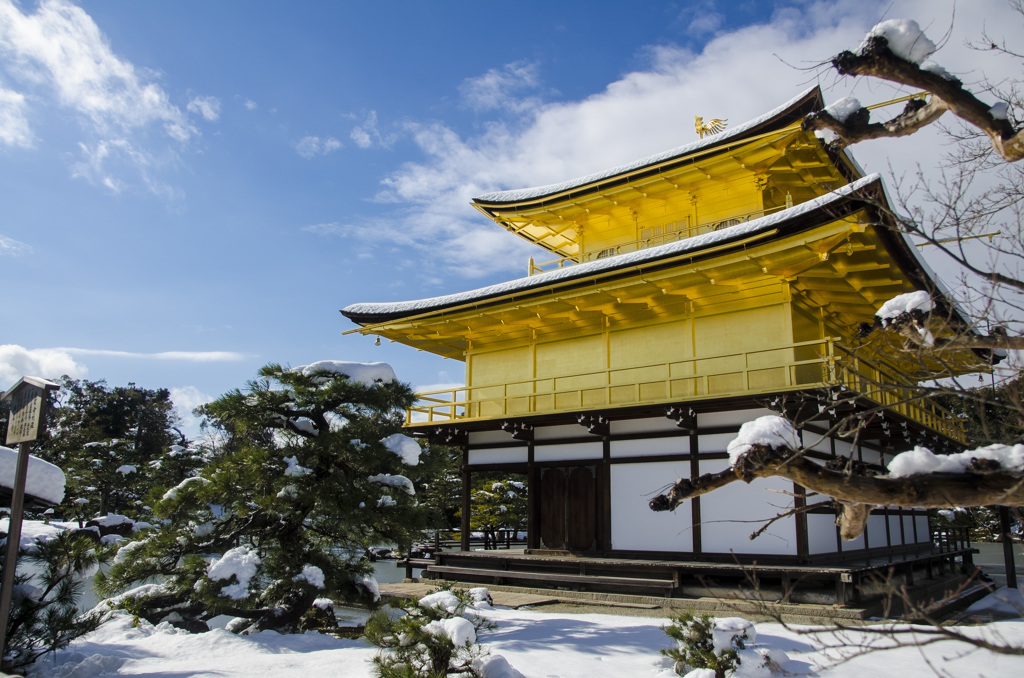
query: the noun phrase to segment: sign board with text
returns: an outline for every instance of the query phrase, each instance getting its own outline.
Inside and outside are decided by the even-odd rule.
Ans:
[[[57,384],[34,377],[24,377],[3,395],[3,400],[9,401],[10,408],[5,445],[36,441],[44,425],[48,391],[60,388]]]

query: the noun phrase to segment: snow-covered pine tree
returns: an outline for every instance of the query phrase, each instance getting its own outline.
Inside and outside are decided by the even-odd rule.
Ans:
[[[414,399],[410,388],[396,379],[389,365],[323,361],[290,370],[274,364],[264,367],[245,391],[235,390],[204,407],[209,423],[223,432],[222,442],[207,467],[168,491],[152,508],[165,525],[124,546],[100,585],[107,594],[122,591],[136,583],[157,580],[163,583],[140,588],[120,599],[123,607],[153,622],[167,620],[184,627],[202,629],[211,617],[225,613],[240,618],[229,628],[241,634],[273,629],[284,632],[298,631],[300,619],[317,597],[350,598],[376,595],[368,563],[363,557],[366,547],[377,544],[408,545],[422,523],[413,485],[405,474],[419,462],[420,444],[400,433],[404,412]]]
[[[197,468],[202,463],[192,455],[180,452],[189,446],[176,428],[177,420],[168,389],[145,389],[130,383],[126,386],[110,387],[103,381],[76,380],[65,376],[44,439],[35,453],[63,469],[67,478],[65,500],[59,510],[63,514],[86,519],[111,513],[124,514],[136,519],[145,518],[146,495],[154,484],[174,485]]]

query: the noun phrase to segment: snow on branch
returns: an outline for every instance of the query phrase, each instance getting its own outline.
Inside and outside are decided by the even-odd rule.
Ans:
[[[1024,504],[1024,445],[988,447],[962,453],[949,463],[938,462],[928,457],[932,453],[922,448],[896,456],[890,464],[888,476],[829,469],[805,458],[794,439],[796,432],[789,422],[779,416],[767,416],[743,425],[737,439],[728,446],[733,466],[721,472],[677,480],[669,491],[652,499],[648,505],[655,511],[673,510],[688,499],[711,492],[738,480],[749,483],[756,479],[777,476],[786,478],[811,491],[830,497],[840,505],[842,512],[837,520],[844,540],[853,540],[863,533],[871,507],[892,505],[923,508],[942,508]]]
[[[874,26],[856,52],[844,51],[832,58],[830,64],[842,75],[874,77],[932,93],[929,101],[919,98],[910,99],[900,114],[885,123],[871,123],[869,110],[863,107],[852,110],[847,106],[810,113],[804,119],[803,130],[831,130],[838,138],[832,145],[841,148],[865,140],[909,135],[934,122],[947,110],[986,134],[989,138],[995,151],[1008,163],[1024,159],[1024,130],[1014,128],[1007,114],[1007,106],[1001,101],[995,105],[984,103],[963,87],[963,83],[933,62],[924,59],[935,51],[935,46],[923,33],[916,22],[908,20],[889,20]]]
[[[934,349],[953,349],[958,348],[993,351],[1024,350],[1024,337],[1009,335],[1004,327],[993,327],[987,337],[964,329],[956,329],[952,336],[936,336],[928,323],[934,319],[934,303],[927,291],[918,291],[896,296],[886,302],[876,314],[874,324],[861,324],[860,337],[865,337],[876,329],[896,331],[915,347]],[[995,362],[999,362],[1003,356],[997,353]],[[943,329],[953,329],[944,324]]]

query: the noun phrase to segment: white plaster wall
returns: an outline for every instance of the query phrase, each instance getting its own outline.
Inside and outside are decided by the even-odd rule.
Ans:
[[[678,433],[680,430],[673,421],[665,417],[660,417],[656,418],[635,419],[623,420],[614,420],[610,422],[610,433],[613,435],[623,435],[637,433],[673,431]]]
[[[867,527],[868,543],[871,548],[884,547],[888,546],[886,530],[886,516],[872,513],[869,517]]]
[[[659,462],[655,463],[615,464],[610,466],[611,493],[613,498],[611,510],[611,547],[618,550],[669,551],[692,552],[693,545],[690,503],[686,502],[672,512],[654,512],[649,509],[648,503],[652,497],[660,493],[671,483],[680,477],[689,477],[689,462]]]
[[[707,434],[698,436],[698,449],[700,454],[704,454],[727,451],[728,444],[732,442],[738,435],[734,433],[726,433],[724,434]]]
[[[765,408],[755,408],[755,409],[731,411],[700,413],[697,416],[698,428],[732,426],[738,426],[744,423],[765,415],[776,415],[778,414]]]
[[[628,440],[612,440],[610,446],[610,453],[612,458],[620,458],[637,457],[672,454],[688,454],[690,450],[690,439],[687,435],[668,438],[659,438]]]
[[[921,515],[914,517],[917,523],[918,535],[918,542],[929,542],[931,539],[927,515]]]
[[[903,543],[903,539],[901,531],[901,518],[897,513],[896,515],[890,514],[888,517],[892,542],[893,545],[899,545]]]
[[[882,456],[881,452],[862,445],[862,460],[867,463],[880,463]]]
[[[575,424],[570,425],[550,426],[537,427],[534,431],[534,440],[548,440],[562,438],[576,438],[590,435],[585,427]]]
[[[905,543],[915,543],[914,528],[914,517],[910,515],[904,515],[902,518],[904,526]]]
[[[832,553],[837,551],[837,535],[834,520],[834,516],[822,514],[807,514],[808,540],[808,550],[810,554]]]
[[[587,443],[558,444],[548,445],[535,445],[534,452],[534,459],[538,462],[587,460],[591,459],[600,460],[603,455],[603,446],[601,442]]]
[[[749,540],[749,535],[761,526],[762,522],[775,516],[792,503],[791,497],[770,490],[792,492],[793,486],[791,482],[778,478],[756,479],[749,485],[741,482],[733,483],[710,493],[701,496],[702,551],[720,553],[755,553],[797,555],[795,518],[791,517],[777,521],[755,540]],[[728,467],[729,460],[701,460],[699,473],[718,472]]]
[[[802,442],[805,448],[827,454],[831,454],[831,442],[829,438],[820,433],[804,429],[802,432]]]
[[[863,534],[852,541],[842,541],[842,550],[845,552],[850,551],[861,550],[865,548],[865,539]]]
[[[492,431],[477,431],[468,433],[468,440],[469,444],[474,446],[479,445],[510,442],[514,440],[509,432],[498,430]]]
[[[469,464],[475,464],[512,463],[526,463],[528,460],[528,449],[524,446],[522,447],[496,448],[485,448],[470,450],[469,457]]]
[[[848,441],[837,438],[835,441],[835,450],[838,455],[849,457],[855,456],[855,450],[853,445]]]

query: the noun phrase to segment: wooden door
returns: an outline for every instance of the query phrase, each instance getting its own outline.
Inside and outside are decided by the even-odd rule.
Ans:
[[[571,550],[591,550],[595,546],[596,536],[596,498],[594,473],[591,467],[580,467],[572,469],[567,486],[567,519],[568,545]]]
[[[561,468],[547,468],[542,471],[540,497],[540,532],[543,548],[552,549],[565,549],[565,519],[566,483],[565,476]]]
[[[540,534],[542,549],[585,551],[596,548],[597,531],[596,490],[595,473],[592,467],[577,466],[566,468],[545,468],[542,473],[540,487]]]

